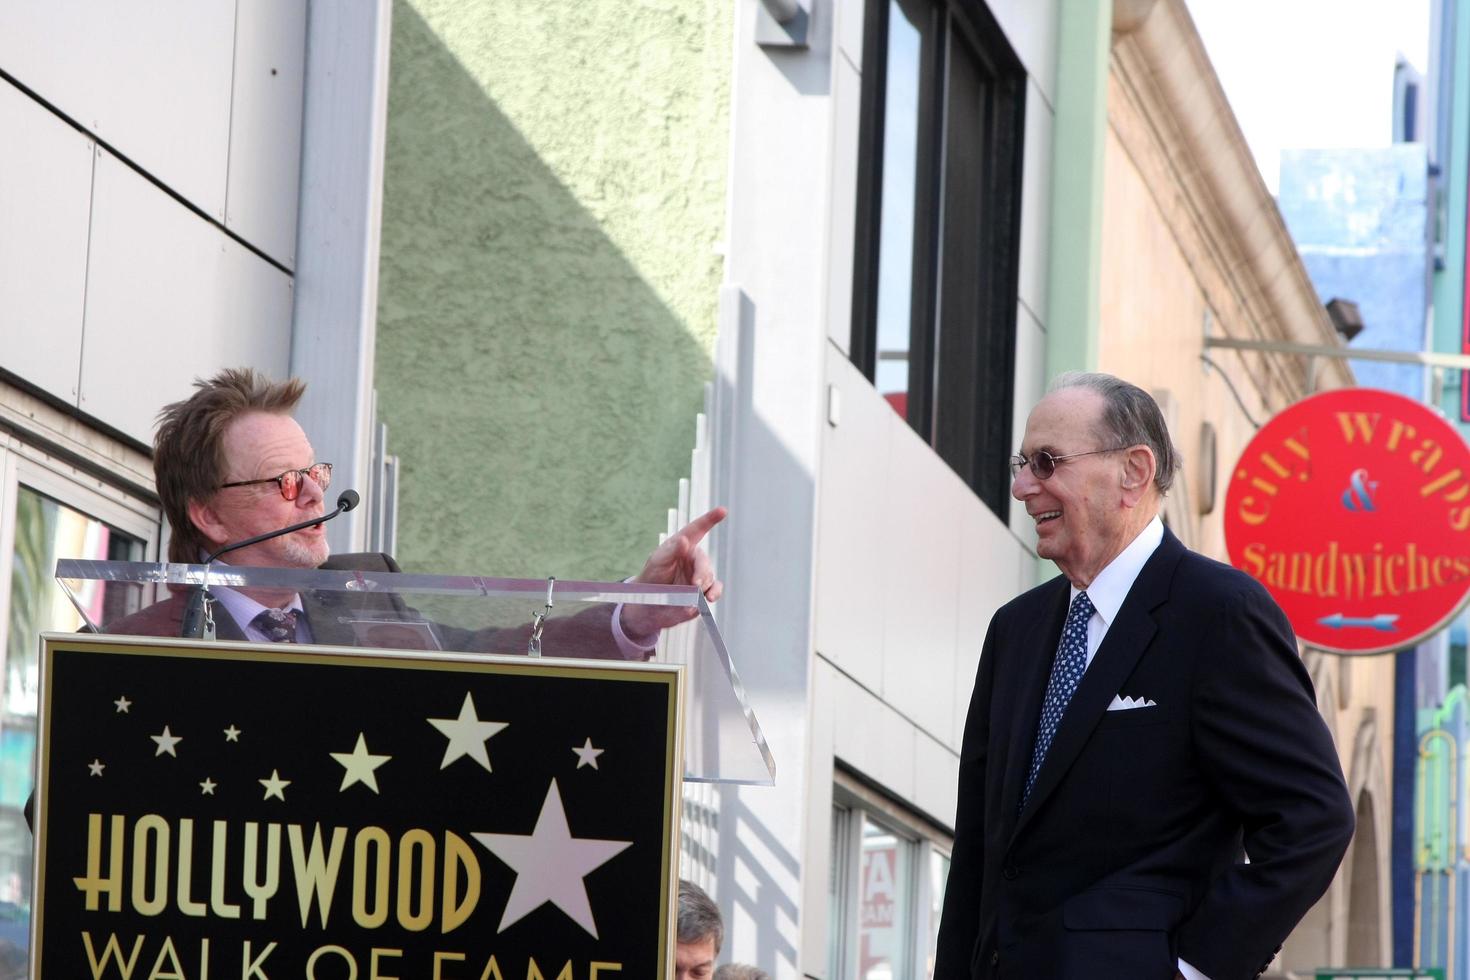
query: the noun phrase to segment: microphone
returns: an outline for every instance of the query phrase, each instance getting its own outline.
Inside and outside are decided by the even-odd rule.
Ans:
[[[360,497],[354,490],[348,489],[339,494],[336,508],[331,512],[319,517],[300,522],[286,527],[261,534],[227,545],[206,557],[204,564],[209,565],[223,554],[316,525],[332,519],[340,514],[354,509],[360,501]]]
[[[206,557],[204,563],[206,568],[222,555],[255,544],[323,523],[355,508],[360,502],[360,496],[355,490],[347,489],[338,496],[336,509],[324,515],[226,545]],[[206,578],[206,584],[193,588],[184,614],[180,636],[188,638],[202,638],[204,627],[204,604],[209,592]]]

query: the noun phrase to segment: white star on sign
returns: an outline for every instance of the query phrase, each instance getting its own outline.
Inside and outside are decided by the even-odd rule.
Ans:
[[[374,771],[392,758],[388,755],[376,755],[368,753],[364,734],[360,733],[355,747],[352,753],[329,753],[334,760],[344,766],[345,770],[339,793],[355,783],[361,782],[375,793],[379,792]]]
[[[517,874],[497,932],[500,933],[547,902],[551,902],[596,939],[598,935],[583,878],[631,845],[630,841],[573,838],[570,833],[564,808],[557,784],[553,778],[531,836],[475,833],[473,837]]]
[[[238,742],[241,731],[233,725],[223,730],[227,742]]]
[[[273,769],[271,776],[267,779],[257,780],[261,785],[265,787],[265,791],[263,799],[267,800],[274,796],[284,802],[284,788],[292,783],[288,780],[282,780],[279,776],[277,770]]]
[[[105,768],[105,764],[101,764],[100,759],[94,759],[94,762],[88,764],[91,776],[101,777]]]
[[[217,786],[217,784],[213,782],[211,778],[206,777],[206,780],[200,783],[202,795],[214,795],[214,791]]]
[[[471,694],[467,692],[458,719],[426,719],[431,724],[449,739],[441,766],[441,771],[462,756],[469,756],[477,762],[488,772],[492,771],[485,743],[491,737],[507,727],[507,722],[483,722],[478,718]]]
[[[158,746],[154,757],[160,756],[166,753],[177,758],[176,745],[182,741],[181,737],[173,736],[170,731],[169,726],[166,725],[161,735],[149,736]]]
[[[606,750],[594,748],[589,736],[582,747],[572,747],[572,751],[578,756],[577,770],[587,765],[598,770],[597,758]]]
[[[132,702],[124,696],[121,696],[113,702],[115,704],[117,713],[127,713]]]

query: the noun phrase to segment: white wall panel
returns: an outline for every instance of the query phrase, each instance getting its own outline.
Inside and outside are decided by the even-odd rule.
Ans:
[[[913,800],[917,807],[950,827],[954,827],[958,787],[958,755],[940,743],[920,733],[915,737],[915,757],[914,761],[915,785]]]
[[[889,417],[895,413],[838,350],[828,348],[827,377],[836,388],[842,406],[839,425],[825,427],[819,500],[816,570],[815,649],[873,690],[881,690],[884,610],[883,569],[884,523],[891,519],[883,475],[889,469]]]
[[[827,842],[831,836],[834,771],[834,734],[839,723],[849,723],[851,719],[840,719],[837,714],[835,687],[839,676],[830,663],[817,656],[813,663],[809,698],[811,718],[808,746],[808,786],[805,796],[805,835],[808,842]],[[802,868],[802,965],[807,976],[826,977],[826,952],[829,923],[826,915],[831,857],[829,848],[809,847]]]
[[[881,531],[885,545],[879,574],[883,582],[883,698],[943,742],[950,741],[953,726],[952,699],[961,536],[959,532],[968,513],[985,507],[951,469],[896,413],[890,412],[891,446],[888,464],[881,475],[887,487],[888,512]]]
[[[1012,413],[1012,443],[1007,455],[1021,448],[1027,418],[1031,410],[1044,394],[1047,381],[1045,374],[1046,341],[1044,327],[1032,314],[1026,304],[1018,302],[1016,325],[1015,374]],[[1034,552],[1036,545],[1035,523],[1026,513],[1024,505],[1011,497],[1010,528],[1022,544]]]
[[[959,567],[954,670],[950,693],[954,726],[948,744],[958,752],[986,631],[995,610],[1034,585],[1034,559],[988,509],[982,508],[967,512],[959,528],[961,551]]]
[[[862,72],[863,42],[866,0],[837,0],[833,3],[835,23],[836,45],[838,51],[858,72]]]
[[[235,0],[152,0],[146,3],[118,3],[111,0],[8,0],[0,5],[0,67],[218,221],[223,220],[230,117],[231,68],[234,52]]]
[[[827,325],[829,339],[845,354],[849,352],[851,335],[858,157],[857,151],[861,122],[861,78],[844,57],[836,57],[833,70],[833,148],[828,223]]]
[[[1055,104],[1055,86],[1057,65],[1056,46],[1059,13],[1057,0],[984,0],[996,19],[1018,57],[1049,103]]]
[[[0,133],[5,134],[6,151],[0,153],[0,366],[66,402],[75,404],[80,363],[94,143],[14,87],[0,80]]]
[[[150,441],[155,413],[166,402],[188,395],[192,380],[230,366],[254,365],[275,377],[285,377],[290,364],[291,279],[170,198],[103,150],[97,153],[86,316],[83,343],[80,408],[136,438]]]
[[[1018,283],[1018,293],[1021,300],[1042,324],[1047,322],[1047,283],[1049,268],[1050,207],[1052,192],[1054,111],[1041,97],[1034,79],[1028,79],[1024,136]]]
[[[290,269],[294,266],[301,149],[305,46],[307,6],[299,0],[248,0],[240,4],[236,26],[233,91],[225,226]]]
[[[911,799],[916,784],[913,769],[916,731],[910,723],[848,677],[836,675],[833,686],[838,721],[834,733],[834,751],[837,756],[903,799]]]

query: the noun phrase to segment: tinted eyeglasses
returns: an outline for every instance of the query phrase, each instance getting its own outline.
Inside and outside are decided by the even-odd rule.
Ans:
[[[1126,450],[1128,445],[1106,449],[1060,455],[1055,455],[1043,450],[1038,451],[1029,456],[1018,454],[1009,458],[1010,471],[1013,480],[1017,477],[1022,467],[1029,467],[1033,475],[1039,480],[1044,481],[1053,475],[1059,462],[1080,457]]]
[[[303,480],[309,478],[315,482],[322,491],[327,490],[331,483],[332,463],[316,463],[308,467],[286,471],[275,477],[254,480],[238,481],[222,484],[218,489],[265,484],[276,483],[283,498],[288,501],[293,501],[298,497]]]

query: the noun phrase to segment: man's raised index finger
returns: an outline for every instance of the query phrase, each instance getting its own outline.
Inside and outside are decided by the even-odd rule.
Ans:
[[[696,545],[706,536],[708,532],[724,520],[728,513],[727,507],[717,506],[687,524],[678,534],[688,539],[691,545]]]

